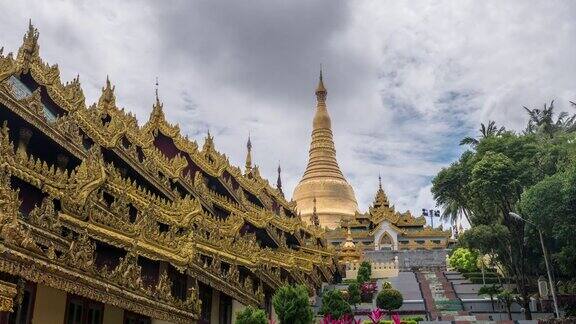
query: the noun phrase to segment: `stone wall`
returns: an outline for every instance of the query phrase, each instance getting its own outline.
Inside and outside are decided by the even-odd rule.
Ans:
[[[373,262],[393,262],[396,256],[398,259],[398,268],[401,270],[409,270],[415,268],[435,268],[439,267],[443,268],[446,267],[446,258],[448,249],[440,249],[438,250],[412,250],[392,251],[388,250],[366,251],[364,256],[366,260]]]

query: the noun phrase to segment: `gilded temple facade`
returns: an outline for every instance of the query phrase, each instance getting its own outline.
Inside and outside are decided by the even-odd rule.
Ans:
[[[260,176],[257,168],[250,166],[244,173],[215,148],[214,138],[208,133],[202,146],[180,134],[179,127],[166,121],[158,93],[148,121],[140,127],[133,115],[117,107],[113,84],[107,80],[97,103],[87,106],[78,78],[66,83],[61,82],[58,66],[44,63],[39,54],[38,32],[31,24],[17,55],[0,53],[0,304],[0,323],[78,323],[85,324],[114,323],[231,323],[234,312],[247,305],[259,306],[272,313],[270,302],[274,289],[286,283],[305,284],[311,296],[325,282],[331,281],[337,268],[323,229],[305,223],[296,214],[296,203],[286,201],[283,194]]]
[[[363,214],[357,213],[354,219],[342,222],[340,227],[327,233],[327,240],[338,252],[341,260],[359,260],[365,251],[443,250],[448,247],[452,233],[451,229],[445,230],[441,227],[433,228],[426,225],[425,216],[415,217],[408,211],[402,213],[395,210],[394,206],[390,205],[388,198],[383,189],[380,181],[374,200],[368,211]]]

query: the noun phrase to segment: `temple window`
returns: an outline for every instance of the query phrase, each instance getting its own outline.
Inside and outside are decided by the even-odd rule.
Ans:
[[[423,240],[415,240],[416,243],[421,245],[425,243],[425,241]]]
[[[131,223],[135,223],[137,219],[138,214],[138,210],[130,203],[128,204],[129,212],[129,219]]]
[[[157,222],[158,228],[160,233],[164,233],[169,231],[170,227],[169,225],[161,222]]]
[[[95,264],[98,269],[100,269],[106,266],[108,270],[114,270],[119,263],[120,259],[126,256],[126,251],[122,249],[116,247],[100,241],[96,241],[96,257]]]
[[[156,286],[159,278],[160,270],[160,262],[153,260],[147,258],[139,255],[138,260],[138,264],[141,268],[141,274],[142,282],[145,287],[149,287]]]
[[[172,282],[172,288],[171,292],[174,297],[181,300],[185,300],[187,296],[187,275],[184,273],[179,272],[179,271],[169,264],[168,265],[168,273],[170,278]]]
[[[46,196],[46,194],[36,187],[16,177],[12,176],[11,179],[11,186],[13,190],[19,190],[18,197],[21,203],[19,209],[20,213],[26,217],[36,206],[40,206],[43,200]]]
[[[66,308],[66,315],[65,324],[102,324],[103,320],[104,304],[84,297],[68,294],[68,298]]]

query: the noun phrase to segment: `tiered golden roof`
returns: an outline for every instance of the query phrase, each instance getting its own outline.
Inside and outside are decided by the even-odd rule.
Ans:
[[[197,286],[190,289],[184,299],[171,296],[171,278],[163,271],[155,287],[143,286],[138,257],[165,262],[175,269],[248,305],[263,305],[265,289],[273,289],[286,282],[303,283],[312,291],[331,278],[335,267],[332,253],[325,246],[324,232],[318,228],[304,224],[295,212],[295,204],[286,201],[280,191],[274,188],[253,167],[248,177],[215,149],[213,136],[208,134],[201,150],[195,142],[180,134],[179,126],[166,122],[162,104],[157,95],[148,122],[140,128],[134,116],[117,107],[114,88],[108,78],[97,104],[86,107],[79,77],[66,84],[61,84],[58,66],[45,64],[39,56],[38,32],[31,24],[17,56],[0,54],[0,106],[3,116],[22,121],[48,144],[59,147],[65,156],[58,160],[61,164],[43,160],[21,148],[11,124],[5,122],[0,134],[0,244],[3,252],[0,258],[0,271],[149,316],[178,323],[187,323],[198,318],[200,307]],[[44,198],[25,218],[19,213],[20,199],[11,184],[13,178],[24,182],[40,190]],[[96,242],[102,242],[127,252],[115,268],[96,268]],[[35,89],[27,90],[21,78],[26,78],[35,84]],[[265,243],[258,237],[269,237],[269,243]]]
[[[331,123],[326,104],[327,91],[324,85],[321,71],[318,85],[316,90],[317,106],[313,122],[312,140],[310,145],[308,165],[300,182],[296,187],[292,199],[296,202],[298,211],[302,214],[302,219],[308,222],[313,213],[315,198],[320,226],[332,229],[338,227],[342,219],[349,219],[353,218],[358,209],[353,189],[346,181],[338,165],[331,127]]]

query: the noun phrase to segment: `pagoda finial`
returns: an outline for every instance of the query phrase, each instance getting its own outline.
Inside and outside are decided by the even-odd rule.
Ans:
[[[277,188],[279,192],[280,192],[283,197],[284,195],[282,188],[281,173],[281,169],[280,162],[279,162],[277,170],[278,175],[277,182]]]
[[[158,103],[159,99],[158,90],[159,86],[158,77],[156,77],[155,88],[155,92],[156,100]]]
[[[379,177],[379,189],[382,190],[383,190],[382,187],[382,183],[381,176],[380,173],[378,179]]]
[[[162,108],[163,108],[163,104],[161,103],[159,99],[159,95],[158,91],[159,87],[158,77],[156,77],[155,84],[155,101],[152,114],[155,115],[163,115]]]
[[[250,173],[250,172],[252,169],[252,160],[251,153],[252,145],[250,137],[250,133],[248,136],[247,145],[247,153],[245,165],[245,173]]]
[[[327,91],[323,83],[323,74],[322,65],[320,68],[319,80],[317,88],[315,94],[316,92],[317,101],[320,103],[324,103],[326,99],[327,93]]]

